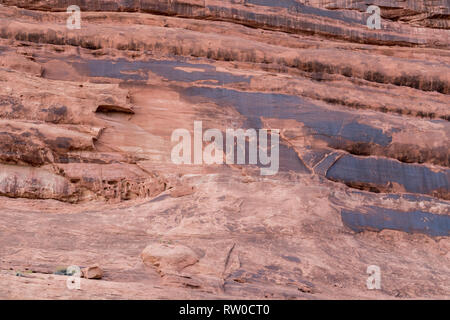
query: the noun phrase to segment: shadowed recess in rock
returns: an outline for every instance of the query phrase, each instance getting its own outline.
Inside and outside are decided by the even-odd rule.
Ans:
[[[362,187],[367,186],[367,189],[374,189],[381,192],[404,191],[413,193],[426,194],[448,199],[450,192],[450,170],[446,169],[436,172],[425,166],[421,165],[407,164],[394,160],[379,158],[365,158],[349,155],[345,155],[336,162],[328,171],[326,177],[334,181],[339,181],[351,186]]]
[[[368,206],[359,211],[355,211],[342,209],[341,213],[342,221],[346,226],[357,232],[368,231],[380,231],[386,229],[396,230],[411,233],[420,233],[432,236],[450,236],[450,216],[446,215],[439,215],[421,211],[399,211],[372,206]]]

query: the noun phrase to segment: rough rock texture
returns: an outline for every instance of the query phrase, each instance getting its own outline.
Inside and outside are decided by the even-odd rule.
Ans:
[[[84,278],[89,279],[101,279],[103,275],[103,271],[98,265],[94,265],[86,268],[83,268],[81,271],[83,275]]]
[[[177,245],[161,244],[157,243],[148,245],[141,254],[142,259],[145,264],[149,266],[155,266],[159,272],[163,275],[171,271],[174,272],[179,272],[189,266],[193,265],[198,262],[198,258],[194,251],[185,246]]]
[[[120,0],[69,1],[81,7],[81,30],[66,29],[68,0],[0,1],[0,298],[15,299],[172,299],[249,298],[253,299],[418,298],[448,299],[450,290],[450,35],[449,1],[317,0]],[[171,162],[172,132],[180,127],[193,132],[194,121],[203,121],[203,130],[216,128],[224,132],[228,128],[280,129],[280,171],[274,176],[261,176],[259,168],[252,165],[177,165]],[[86,274],[79,291],[66,288],[67,276],[55,274],[56,269],[79,265]],[[382,290],[367,290],[367,266],[376,264],[381,268]],[[382,18],[382,30],[370,30],[366,25],[368,5],[379,5]]]

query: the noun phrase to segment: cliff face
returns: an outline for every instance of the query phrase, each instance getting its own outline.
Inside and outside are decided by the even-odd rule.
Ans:
[[[375,298],[445,298],[450,290],[450,148],[450,54],[448,1],[216,0],[118,0],[74,1],[52,0],[16,1],[0,0],[0,220],[0,297],[13,298]],[[261,176],[258,166],[243,164],[205,165],[178,165],[173,163],[171,134],[177,129],[186,129],[193,135],[194,121],[202,121],[203,130],[216,129],[224,133],[230,128],[280,130],[279,171],[275,175]],[[103,280],[82,282],[87,291],[70,291],[65,286],[65,276],[51,276],[58,266],[85,265],[99,263],[105,271]],[[367,265],[380,265],[384,285],[380,292],[366,289]],[[366,26],[368,5],[381,7],[381,30],[371,30]],[[81,29],[67,29],[68,5],[81,7]],[[35,271],[26,279],[14,276],[10,269]]]
[[[258,0],[151,0],[136,1],[99,0],[93,1],[75,0],[70,2],[63,0],[26,1],[17,1],[1,0],[0,4],[15,5],[22,8],[55,12],[65,11],[69,5],[78,5],[82,11],[111,12],[143,12],[198,19],[204,19],[220,21],[229,21],[247,26],[272,30],[278,30],[291,33],[313,34],[356,42],[376,44],[396,44],[400,43],[405,45],[424,44],[431,46],[448,46],[448,33],[432,29],[422,35],[407,26],[422,26],[445,29],[449,29],[449,10],[448,3],[444,0],[440,3],[429,5],[424,4],[420,1],[348,1],[339,2],[333,1],[319,1],[310,5],[307,1],[285,0],[280,1]],[[382,17],[386,19],[383,24],[383,30],[377,33],[369,32],[366,27],[367,18],[371,15],[365,12],[370,4],[376,4],[380,6]],[[391,21],[401,21],[403,24],[392,24]]]

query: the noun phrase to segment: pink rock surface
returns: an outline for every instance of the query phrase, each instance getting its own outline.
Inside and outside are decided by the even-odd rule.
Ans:
[[[0,265],[0,299],[236,299],[448,299],[450,290],[450,146],[450,54],[448,1],[369,1],[381,7],[382,30],[369,30],[365,24],[368,1],[295,1],[219,0],[71,1],[82,8],[81,30],[67,30],[66,2],[54,0],[18,1],[0,0]],[[193,135],[194,121],[202,121],[203,130],[237,128],[280,129],[280,169],[276,175],[261,176],[258,166],[243,164],[173,164],[171,134],[181,127]],[[80,290],[69,290],[66,285],[67,275],[53,274],[62,266],[80,266],[84,272]],[[367,290],[368,265],[380,266],[382,281],[381,290]],[[17,278],[17,272],[33,271]]]

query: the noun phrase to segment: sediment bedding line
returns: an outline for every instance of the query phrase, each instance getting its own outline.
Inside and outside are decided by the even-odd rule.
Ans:
[[[360,43],[383,45],[418,46],[425,45],[429,47],[448,47],[448,30],[434,30],[424,35],[421,30],[408,26],[386,22],[387,28],[380,30],[368,30],[365,25],[350,19],[337,19],[326,15],[327,10],[304,6],[309,9],[305,15],[302,11],[293,13],[281,8],[276,8],[277,13],[268,13],[265,6],[252,5],[250,8],[245,4],[234,1],[196,0],[154,0],[128,1],[124,3],[112,0],[100,0],[94,1],[74,0],[69,2],[65,0],[29,1],[22,1],[0,0],[0,3],[11,6],[16,6],[27,9],[45,11],[60,12],[65,11],[69,5],[78,5],[85,12],[93,11],[112,12],[139,12],[181,17],[195,19],[206,19],[231,22],[257,28],[294,33],[312,34],[325,37]],[[323,11],[324,13],[319,13],[315,11]]]
[[[344,224],[355,232],[372,231],[380,231],[386,229],[397,230],[409,233],[420,233],[435,237],[450,235],[450,216],[446,215],[438,215],[419,210],[411,211],[401,211],[372,206],[367,206],[358,211],[342,209],[341,214],[342,220]]]
[[[399,58],[384,56],[375,57],[367,53],[330,49],[293,49],[266,44],[255,41],[237,42],[235,37],[208,34],[187,30],[183,34],[183,38],[179,38],[179,31],[160,27],[136,25],[124,28],[118,33],[116,28],[94,25],[74,31],[69,31],[62,25],[46,25],[13,21],[9,19],[1,19],[0,24],[0,38],[58,45],[72,45],[94,50],[106,48],[135,51],[147,51],[185,56],[202,57],[220,61],[234,61],[256,63],[271,63],[300,69],[307,72],[339,74],[349,77],[364,79],[373,82],[405,86],[426,91],[435,91],[445,94],[450,93],[450,67],[439,65],[438,69],[434,64],[422,63]]]
[[[450,26],[450,9],[448,0],[435,0],[431,1],[415,0],[391,0],[387,1],[383,0],[336,0],[332,1],[314,0],[310,0],[309,4],[316,7],[333,10],[357,10],[361,12],[365,12],[366,8],[371,5],[378,5],[381,9],[381,14],[383,18],[395,21],[399,20],[403,22],[432,28],[448,29]],[[252,1],[265,1],[263,0],[249,0]]]
[[[335,105],[340,105],[357,110],[371,110],[384,113],[396,114],[411,117],[450,120],[450,110],[448,110],[447,96],[432,92],[426,93],[422,91],[411,89],[406,92],[404,87],[393,87],[389,85],[375,85],[369,82],[356,86],[351,81],[345,81],[345,78],[336,79],[330,76],[330,79],[322,79],[323,75],[311,75],[311,79],[307,79],[299,77],[293,77],[281,80],[275,76],[269,75],[253,76],[251,84],[247,90],[256,90],[260,92],[270,92],[297,95],[326,102]]]
[[[413,164],[407,164],[391,159],[372,157],[360,157],[352,155],[345,155],[333,164],[327,171],[326,176],[329,180],[340,182],[354,188],[379,193],[407,193],[428,195],[446,200],[450,200],[450,169]]]

